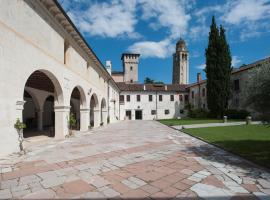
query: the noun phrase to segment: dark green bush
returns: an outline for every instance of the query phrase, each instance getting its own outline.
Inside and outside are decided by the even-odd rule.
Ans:
[[[226,111],[225,114],[228,118],[229,119],[244,119],[251,114],[247,111],[245,110],[243,110],[230,109]]]
[[[190,109],[188,112],[188,117],[193,118],[207,118],[208,116],[208,112],[202,109]]]

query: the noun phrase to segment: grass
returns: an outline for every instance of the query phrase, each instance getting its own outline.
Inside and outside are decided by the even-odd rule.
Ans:
[[[206,141],[214,144],[230,151],[238,154],[251,160],[260,165],[270,168],[270,126],[264,125],[242,125],[240,126],[216,127],[189,129],[184,129],[184,132],[188,133],[194,136],[201,138]]]
[[[167,119],[157,120],[160,122],[164,124],[169,126],[182,125],[200,124],[209,123],[222,123],[223,121],[222,119],[218,119],[202,118],[204,119],[197,118],[199,119],[191,118],[185,118],[183,119]],[[230,119],[232,120],[228,120],[228,122],[239,121],[243,121],[241,120],[234,120]]]

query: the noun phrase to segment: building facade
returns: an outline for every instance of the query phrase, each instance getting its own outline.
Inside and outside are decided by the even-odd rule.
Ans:
[[[181,118],[187,116],[187,111],[185,110],[185,106],[188,102],[187,98],[188,94],[185,85],[180,86],[177,84],[173,85],[171,84],[167,85],[161,84],[135,84],[121,83],[117,83],[121,91],[119,100],[120,116],[119,115],[120,120],[149,120],[162,119]]]
[[[23,0],[17,1],[13,0],[9,1],[1,0],[0,5],[0,81],[1,85],[0,90],[0,108],[1,106],[0,119],[1,136],[0,145],[0,156],[2,156],[19,150],[18,139],[18,134],[14,127],[17,117],[28,126],[24,131],[24,137],[28,137],[38,135],[45,135],[57,138],[64,138],[68,133],[69,124],[68,123],[70,113],[74,114],[77,122],[75,129],[82,131],[87,131],[90,126],[96,127],[107,123],[107,117],[111,123],[117,121],[119,114],[118,104],[120,90],[110,75],[81,35],[58,3],[52,0],[45,1]]]

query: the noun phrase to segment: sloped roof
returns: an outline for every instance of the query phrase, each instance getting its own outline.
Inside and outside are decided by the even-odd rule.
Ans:
[[[179,92],[186,92],[186,86],[188,85],[176,84],[133,84],[135,83],[130,84],[123,82],[117,82],[118,87],[123,91],[165,91],[163,92],[168,91],[174,92],[172,91]]]

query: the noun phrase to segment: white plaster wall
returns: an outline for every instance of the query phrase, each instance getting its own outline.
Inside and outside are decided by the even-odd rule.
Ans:
[[[184,109],[184,102],[180,102],[179,99],[179,94],[174,92],[158,92],[157,95],[157,106],[156,105],[156,92],[133,92],[129,92],[125,91],[127,92],[121,92],[121,95],[125,95],[125,101],[124,103],[120,103],[120,119],[124,121],[126,114],[126,110],[131,110],[132,114],[132,120],[135,120],[135,110],[142,110],[143,116],[143,120],[163,119],[167,119],[183,117],[186,115],[186,111],[182,114],[180,114],[180,109]],[[156,110],[157,107],[157,110],[157,116],[151,114],[151,110]],[[130,102],[126,102],[126,95],[130,94]],[[137,102],[136,95],[141,95],[141,101]],[[154,101],[150,102],[149,101],[149,97],[148,97],[151,93],[153,100]],[[170,101],[170,94],[174,95],[174,101]],[[159,99],[158,95],[162,95],[163,97],[162,101],[159,101]],[[169,114],[165,114],[165,110],[169,110]]]

